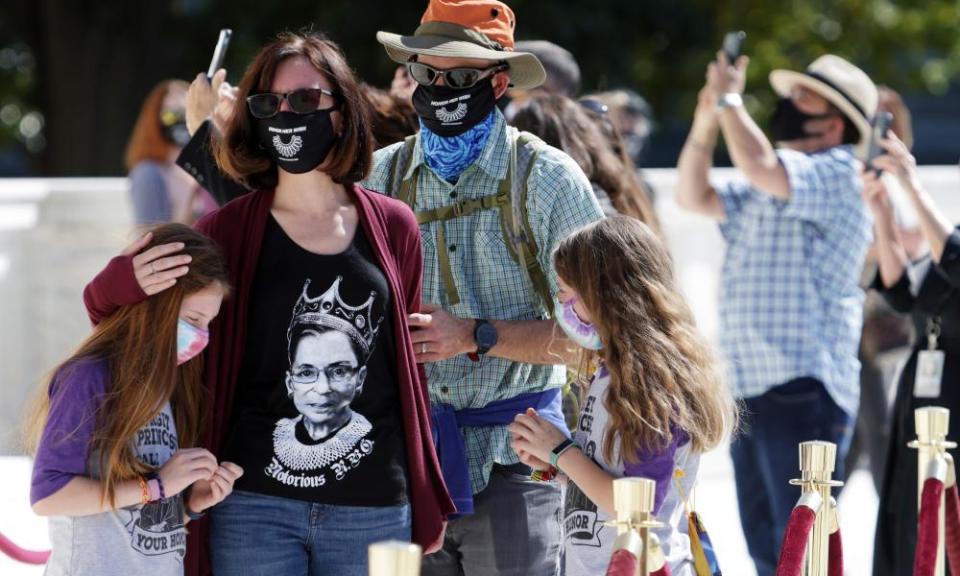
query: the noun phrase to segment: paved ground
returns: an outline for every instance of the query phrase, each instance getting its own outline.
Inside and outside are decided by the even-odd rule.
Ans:
[[[717,450],[705,456],[696,499],[719,555],[723,573],[729,576],[751,576],[755,574],[749,559],[739,525],[731,463],[725,450]],[[34,515],[29,507],[30,461],[21,457],[0,457],[0,532],[25,547],[42,550],[49,546],[45,520]],[[868,576],[872,549],[873,530],[876,514],[876,495],[867,474],[861,471],[855,473],[840,499],[842,529],[847,576]],[[0,554],[0,576],[39,576],[43,571],[42,567],[34,567],[18,564]]]

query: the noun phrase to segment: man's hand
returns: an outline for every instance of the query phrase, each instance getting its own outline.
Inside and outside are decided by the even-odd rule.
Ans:
[[[411,331],[412,340],[416,357],[418,363],[436,362],[452,358],[458,355],[476,351],[476,346],[473,335],[475,323],[473,319],[463,319],[456,317],[437,305],[424,303],[419,313],[409,315],[408,324],[410,328],[419,328]]]
[[[220,68],[208,83],[205,72],[198,74],[188,89],[186,101],[186,125],[191,136],[198,130],[202,123],[212,115],[218,103],[220,96],[220,89],[225,80],[226,70]]]
[[[732,93],[743,94],[745,89],[746,72],[750,57],[740,56],[733,65],[728,61],[725,53],[721,50],[717,54],[717,60],[710,63],[707,70],[707,85],[718,99],[722,94]]]

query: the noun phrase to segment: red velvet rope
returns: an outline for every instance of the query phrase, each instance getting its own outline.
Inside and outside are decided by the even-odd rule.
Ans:
[[[945,514],[946,518],[946,525],[945,544],[946,552],[951,574],[960,574],[960,493],[956,484],[946,490],[946,496],[945,500],[946,508]]]
[[[632,576],[636,573],[638,566],[638,560],[636,556],[628,550],[624,549],[619,549],[614,552],[612,556],[606,572],[606,576]]]
[[[785,532],[779,560],[775,576],[801,576],[804,562],[804,558],[808,539],[816,518],[816,513],[810,508],[806,506],[798,506],[793,509]]]
[[[843,553],[841,533],[839,529],[829,536],[829,545],[828,576],[843,576]]]
[[[918,528],[916,550],[914,562],[914,576],[933,576],[937,561],[939,508],[944,489],[944,485],[942,481],[936,478],[928,478],[924,482],[918,519]]]
[[[0,533],[0,551],[14,560],[26,564],[41,565],[45,565],[50,555],[50,551],[34,551],[23,549]]]
[[[606,572],[606,576],[632,576],[636,573],[638,566],[638,560],[636,556],[628,550],[624,549],[619,549],[614,552],[612,556]],[[665,563],[660,569],[650,573],[650,576],[670,576],[669,565]]]

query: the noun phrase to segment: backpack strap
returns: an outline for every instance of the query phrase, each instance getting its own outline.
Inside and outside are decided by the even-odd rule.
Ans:
[[[402,201],[413,209],[416,198],[416,188],[417,174],[413,174],[409,179],[404,179],[412,162],[414,150],[416,143],[416,135],[411,135],[405,139],[403,145],[399,147],[393,156],[391,170],[391,186],[390,195]]]
[[[527,202],[528,196],[528,182],[539,153],[540,139],[526,132],[521,132],[514,140],[511,152],[511,168],[516,165],[516,174],[523,174],[522,179],[518,182],[508,182],[511,198],[510,206],[501,209],[501,222],[507,244],[512,256],[525,270],[548,315],[552,315],[552,297],[547,276],[538,259],[539,251],[530,221]],[[518,165],[519,149],[532,148],[531,154],[525,156],[522,163]]]

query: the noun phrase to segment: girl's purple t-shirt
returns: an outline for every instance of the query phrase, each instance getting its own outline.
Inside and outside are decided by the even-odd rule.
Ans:
[[[63,488],[73,477],[90,475],[87,466],[97,413],[105,397],[109,375],[107,363],[103,360],[79,360],[60,368],[54,377],[49,392],[50,409],[47,423],[41,438],[35,458],[31,486],[31,504],[38,502]]]

